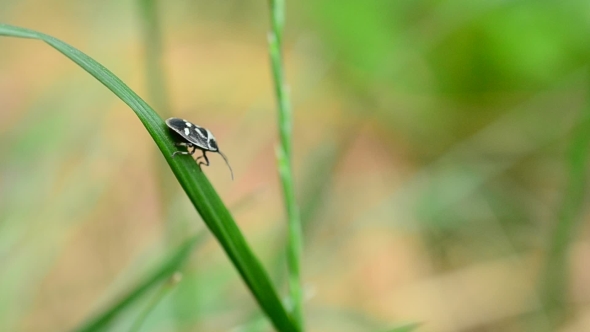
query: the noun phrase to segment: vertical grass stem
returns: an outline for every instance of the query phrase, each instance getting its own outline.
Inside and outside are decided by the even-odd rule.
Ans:
[[[302,249],[302,236],[301,225],[298,208],[295,198],[293,176],[291,159],[292,155],[292,112],[288,88],[286,84],[282,50],[282,35],[285,19],[285,0],[270,0],[271,30],[268,36],[269,50],[278,110],[278,123],[280,143],[276,150],[279,174],[282,186],[285,205],[288,221],[288,236],[287,257],[289,272],[289,281],[290,297],[293,305],[292,314],[299,327],[303,330],[303,294],[301,283],[300,265]]]

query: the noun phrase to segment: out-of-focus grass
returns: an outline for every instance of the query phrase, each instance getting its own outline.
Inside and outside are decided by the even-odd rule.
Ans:
[[[111,305],[102,313],[95,318],[89,321],[76,330],[86,332],[108,330],[113,329],[110,326],[114,320],[146,293],[157,286],[155,285],[166,283],[166,280],[173,278],[174,274],[181,269],[188,259],[196,244],[204,239],[204,235],[202,234],[199,236],[194,236],[181,245],[177,252],[173,254],[170,258],[165,260],[163,264],[149,276],[135,287],[127,294],[122,297],[119,301]],[[165,284],[163,287],[167,290],[169,287]],[[137,318],[142,321],[143,317]]]
[[[170,117],[172,113],[170,98],[168,92],[169,88],[167,85],[166,71],[164,67],[164,44],[160,8],[162,4],[156,0],[138,0],[138,4],[140,15],[145,58],[145,69],[148,94],[154,106],[164,118]]]
[[[551,239],[567,187],[570,160],[565,152],[585,102],[587,80],[569,76],[588,61],[587,2],[482,1],[402,2],[321,0],[312,2],[287,2],[290,26],[284,39],[287,71],[294,90],[294,170],[303,222],[310,218],[306,243],[307,325],[312,331],[374,330],[406,321],[425,322],[417,331],[525,331],[532,316],[543,315],[540,292],[534,286],[541,276],[547,239]],[[93,121],[81,114],[60,113],[59,104],[73,111],[86,108],[83,100],[67,107],[62,92],[76,90],[82,98],[88,98],[87,91],[51,62],[59,81],[44,68],[31,81],[24,66],[9,56],[35,53],[21,44],[0,51],[0,59],[10,59],[0,65],[0,117],[6,109],[10,115],[0,125],[4,129],[28,122],[32,134],[44,129],[43,109],[63,115],[67,130],[47,138],[49,149],[34,146],[38,140],[23,129],[0,132],[1,138],[23,136],[29,142],[20,146],[4,139],[0,147],[19,154],[2,155],[0,181],[0,243],[10,264],[0,278],[4,304],[0,317],[11,319],[9,330],[17,330],[27,322],[42,321],[59,330],[81,314],[77,307],[88,307],[101,297],[117,271],[129,269],[129,251],[161,233],[152,226],[103,224],[103,240],[79,253],[80,243],[67,239],[88,238],[98,214],[112,220],[127,220],[114,199],[104,199],[100,187],[110,196],[119,191],[149,193],[141,183],[151,183],[149,172],[118,174],[125,165],[144,167],[143,134],[118,118]],[[273,159],[274,118],[266,50],[267,2],[213,2],[196,1],[188,3],[170,2],[162,13],[165,19],[170,89],[179,114],[204,119],[233,151],[231,158],[242,174],[228,191],[220,181],[220,192],[232,202],[256,188],[265,189],[238,214],[241,224],[279,283],[285,263],[273,258],[283,252],[279,191]],[[248,322],[255,308],[213,243],[200,249],[173,297],[166,297],[147,318],[143,330],[165,329],[173,324],[187,330],[222,331]],[[48,8],[40,0],[10,2],[10,11],[0,13],[6,20],[68,37],[118,67],[131,84],[135,83],[139,36],[127,32],[138,25],[120,12],[126,3],[58,4],[53,15],[36,16],[32,8]],[[560,258],[571,275],[566,280],[565,309],[570,312],[561,328],[586,331],[587,229],[582,223],[564,245]],[[90,277],[62,262],[86,256],[94,262]],[[136,205],[125,204],[133,217],[150,210],[152,195],[143,194]],[[132,143],[137,153],[118,162],[111,154],[115,151]],[[35,248],[33,235],[51,228],[60,225],[47,234],[47,250]],[[307,79],[316,74],[325,57],[331,60],[320,82],[309,86]],[[364,123],[348,134],[341,124],[358,114]],[[108,110],[110,101],[99,95],[86,102]],[[79,148],[85,132],[93,135],[94,150]],[[89,191],[86,214],[71,212]],[[372,318],[377,324],[348,320],[354,313]],[[176,211],[189,210],[187,200],[174,200]],[[80,175],[64,178],[65,189],[60,184],[64,171]],[[252,330],[269,328],[255,319]],[[104,136],[120,138],[106,146]],[[121,163],[101,168],[105,160]],[[80,153],[93,157],[78,163]],[[181,308],[180,314],[171,314],[169,307]],[[311,90],[306,99],[298,99],[304,90]],[[211,167],[205,171],[215,177],[217,170]],[[39,108],[21,101],[36,100]],[[56,310],[67,304],[76,308]],[[125,242],[141,237],[144,242]]]
[[[547,327],[547,330],[554,330],[565,322],[567,312],[572,312],[567,302],[568,286],[568,280],[571,274],[568,257],[568,253],[572,242],[578,233],[583,219],[582,213],[587,212],[584,205],[588,198],[588,177],[590,158],[590,101],[586,101],[586,106],[582,108],[579,118],[571,136],[571,144],[568,155],[569,169],[568,174],[569,180],[562,199],[562,205],[557,218],[557,223],[550,236],[543,275],[541,275],[541,291],[544,309],[552,326]],[[590,80],[587,80],[587,85],[590,86]]]
[[[30,303],[24,300],[16,301],[33,295],[41,279],[52,267],[52,263],[63,249],[62,242],[68,231],[78,226],[80,221],[88,217],[88,213],[97,203],[110,185],[110,174],[105,173],[90,180],[87,179],[87,170],[97,170],[97,165],[105,154],[105,145],[97,142],[101,126],[101,116],[85,117],[78,120],[76,129],[67,131],[61,129],[69,126],[70,121],[88,101],[94,101],[95,105],[104,107],[106,103],[95,94],[85,94],[79,97],[74,96],[67,105],[59,105],[63,96],[59,92],[62,88],[74,89],[79,82],[68,84],[61,82],[29,104],[28,112],[23,118],[23,123],[29,123],[29,127],[24,130],[18,126],[1,130],[3,143],[1,149],[0,164],[2,170],[0,196],[0,260],[4,267],[0,275],[0,292],[5,295],[0,298],[0,330],[15,330]],[[61,149],[71,141],[77,141],[87,148]],[[71,162],[73,166],[65,175],[60,165],[65,161]],[[53,114],[48,114],[47,109],[55,109]],[[51,191],[56,196],[47,196]],[[44,145],[38,143],[41,137]],[[36,243],[32,247],[26,243]],[[51,190],[57,186],[57,191]]]

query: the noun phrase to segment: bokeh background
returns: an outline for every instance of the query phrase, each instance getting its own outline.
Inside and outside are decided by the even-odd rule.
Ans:
[[[418,331],[590,331],[590,250],[586,188],[589,121],[590,1],[561,1],[445,0],[401,1],[396,0],[287,1],[286,66],[294,110],[294,166],[297,192],[305,233],[303,272],[306,294],[306,320],[309,331],[381,331],[409,323],[419,323]],[[147,295],[110,328],[126,332],[153,298],[159,299],[140,331],[269,331],[269,326],[231,264],[165,167],[153,142],[132,111],[92,77],[55,50],[38,41],[0,37],[0,331],[61,331],[73,329],[114,302],[192,234],[204,234],[183,271],[183,280],[164,296]],[[0,21],[41,31],[71,43],[110,69],[151,104],[163,116],[183,117],[212,130],[231,163],[237,178],[232,182],[222,159],[214,154],[205,170],[283,295],[287,294],[284,255],[286,225],[274,154],[277,137],[275,102],[267,50],[268,2],[247,0],[196,0],[160,1],[157,10],[160,25],[163,78],[150,78],[147,53],[157,51],[157,38],[148,38],[141,1],[0,0]]]

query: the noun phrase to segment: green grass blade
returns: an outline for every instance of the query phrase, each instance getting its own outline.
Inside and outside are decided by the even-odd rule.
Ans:
[[[0,35],[4,36],[26,38],[42,40],[72,60],[102,83],[130,107],[136,114],[160,150],[182,187],[208,227],[220,243],[236,268],[251,291],[259,305],[279,331],[295,331],[299,330],[285,310],[266,272],[248,245],[233,218],[208,180],[194,160],[189,156],[180,156],[172,158],[172,153],[177,150],[164,122],[154,110],[142,99],[109,70],[77,49],[51,36],[31,30],[8,25],[0,25]]]
[[[302,227],[295,194],[291,159],[292,155],[292,115],[290,98],[286,83],[282,51],[282,35],[285,18],[285,0],[270,0],[271,30],[268,37],[269,49],[278,109],[278,122],[280,141],[277,151],[277,156],[279,175],[282,184],[283,194],[288,221],[288,232],[287,259],[289,270],[289,282],[290,296],[293,307],[293,315],[300,328],[304,330],[303,307],[303,292],[301,284],[300,267],[302,248]]]
[[[192,237],[179,247],[178,251],[160,267],[136,287],[105,311],[75,330],[79,332],[89,332],[105,330],[114,319],[128,307],[151,289],[165,280],[171,277],[175,272],[179,270],[189,257],[196,243],[203,239],[203,236],[198,235]]]
[[[132,332],[139,332],[150,314],[155,308],[172,289],[180,282],[182,278],[182,274],[178,272],[173,274],[166,283],[163,284],[153,298],[149,302],[147,306],[140,314],[132,326],[129,331]]]

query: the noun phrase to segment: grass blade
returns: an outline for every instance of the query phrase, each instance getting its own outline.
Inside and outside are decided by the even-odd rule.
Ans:
[[[137,300],[149,290],[163,281],[171,277],[175,272],[179,270],[189,257],[196,243],[204,237],[200,235],[196,235],[191,238],[181,245],[175,254],[169,259],[158,269],[116,303],[104,312],[98,315],[93,319],[76,330],[79,332],[87,332],[100,331],[106,329],[111,322],[125,309]]]
[[[150,314],[155,308],[172,289],[180,282],[182,278],[182,273],[176,272],[169,278],[168,282],[164,283],[159,290],[148,304],[148,305],[141,313],[132,326],[129,331],[132,332],[139,332]]]
[[[150,106],[109,70],[85,54],[69,45],[51,36],[33,30],[2,24],[0,28],[0,36],[16,37],[42,40],[69,58],[93,76],[127,104],[136,114],[160,150],[182,187],[208,227],[222,246],[260,306],[272,322],[276,329],[287,332],[299,330],[285,310],[266,272],[248,245],[233,218],[208,180],[194,160],[189,156],[180,156],[172,158],[172,153],[177,150],[164,122],[160,117]]]
[[[302,228],[298,208],[295,197],[291,158],[292,154],[292,114],[289,94],[286,83],[282,52],[282,35],[285,18],[285,0],[270,0],[271,28],[268,38],[271,63],[278,109],[278,121],[280,144],[277,148],[277,157],[279,173],[288,221],[288,235],[287,258],[289,270],[289,282],[290,296],[293,307],[293,315],[297,323],[302,330],[304,325],[303,316],[303,293],[301,283],[300,266],[302,247]]]

